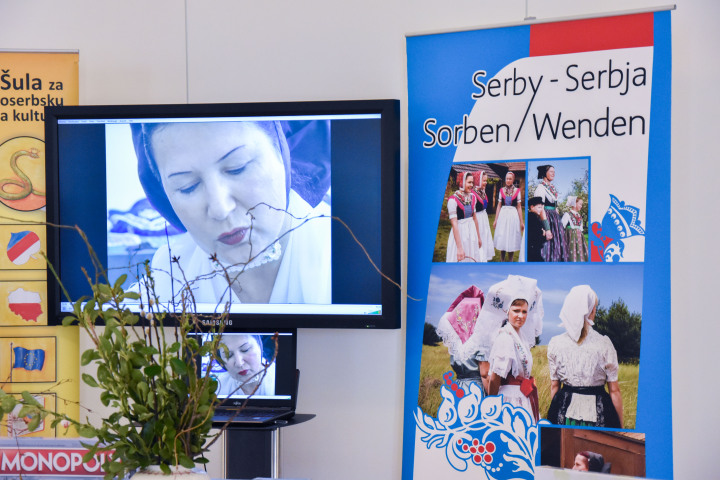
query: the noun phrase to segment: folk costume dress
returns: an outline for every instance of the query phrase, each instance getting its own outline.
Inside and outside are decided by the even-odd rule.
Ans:
[[[484,302],[484,294],[480,289],[473,285],[461,293],[450,306],[440,319],[436,332],[448,349],[450,357],[450,365],[455,373],[456,383],[468,393],[470,384],[475,382],[483,391],[483,387],[479,370],[479,362],[487,360],[487,353],[480,340],[480,331],[476,327],[477,321]]]
[[[574,286],[564,301],[560,316],[566,332],[551,339],[548,345],[547,354],[551,380],[562,382],[562,386],[552,398],[547,417],[550,422],[556,424],[621,428],[619,416],[605,387],[606,382],[617,382],[619,368],[616,350],[608,337],[600,334],[592,328],[592,321],[587,318],[594,307],[597,297],[588,285]],[[584,323],[588,323],[586,337],[579,345],[578,342]]]
[[[519,275],[509,275],[506,279],[491,286],[488,290],[483,308],[480,313],[474,332],[480,335],[481,349],[489,352],[490,372],[504,378],[498,393],[503,395],[503,401],[525,408],[537,421],[538,415],[537,391],[531,378],[532,368],[532,356],[529,351],[535,343],[535,338],[542,333],[544,310],[541,290],[537,286],[537,280]],[[508,312],[512,302],[517,299],[524,299],[528,304],[528,313],[526,321],[518,334],[510,324],[500,326],[508,317]]]
[[[558,192],[552,183],[543,180],[541,184],[536,189],[534,195],[542,198],[547,219],[550,225],[550,229],[552,234],[552,238],[546,242],[542,249],[542,256],[545,262],[562,262],[567,260],[567,252],[566,241],[564,231],[557,209]]]
[[[533,359],[529,345],[523,341],[513,327],[508,323],[501,328],[494,342],[490,355],[490,372],[502,377],[502,382],[498,394],[503,396],[503,402],[523,408],[533,415],[535,422],[539,421],[539,403],[537,389],[532,375]]]
[[[522,234],[521,236],[520,220],[517,209],[518,202],[520,201],[520,189],[513,187],[509,192],[507,187],[501,187],[499,195],[499,200],[502,206],[498,215],[495,231],[494,242],[494,247],[499,250],[507,252],[512,252],[520,250]]]
[[[566,239],[567,251],[567,256],[566,261],[571,262],[584,262],[588,261],[588,248],[583,233],[583,220],[581,215],[572,209],[564,214],[561,221],[564,227]]]
[[[475,210],[482,242],[482,247],[481,247],[485,254],[486,260],[489,260],[493,258],[495,254],[495,249],[487,212],[488,204],[488,199],[485,190],[474,189],[473,193],[476,197],[476,206]]]
[[[468,193],[458,190],[449,198],[447,204],[448,214],[450,219],[457,218],[457,227],[459,235],[465,255],[464,262],[486,262],[486,257],[484,250],[478,246],[478,229],[476,228],[474,216],[476,205],[476,196],[472,193]],[[454,229],[451,229],[448,239],[448,243],[446,257],[446,262],[457,262],[457,257],[458,249],[455,238]]]

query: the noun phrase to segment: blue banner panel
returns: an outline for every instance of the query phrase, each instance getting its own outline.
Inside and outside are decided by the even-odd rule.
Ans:
[[[470,478],[505,479],[555,478],[559,470],[584,469],[643,478],[672,479],[669,209],[657,201],[670,182],[670,127],[671,57],[670,12],[658,12],[411,37],[407,39],[409,112],[409,226],[407,354],[403,458],[403,479]]]

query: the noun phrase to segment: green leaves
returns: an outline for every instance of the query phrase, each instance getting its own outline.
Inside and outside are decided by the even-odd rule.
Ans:
[[[172,358],[170,361],[173,370],[177,375],[183,376],[187,374],[188,370],[187,366],[185,362],[179,358]]]
[[[81,356],[81,366],[86,366],[92,362],[92,361],[100,359],[100,355],[99,354],[96,350],[92,349],[87,349],[89,350],[84,351]]]
[[[17,404],[17,400],[13,396],[5,394],[5,392],[1,392],[3,393],[1,405],[4,413],[9,413],[14,409]]]
[[[91,387],[96,388],[99,386],[98,384],[92,376],[86,373],[82,373],[82,378],[85,383]]]
[[[161,373],[163,368],[156,364],[145,367],[144,372],[146,376],[150,378],[155,377]]]
[[[125,291],[123,285],[128,282],[127,275],[122,275],[110,283],[101,263],[82,232],[76,228],[89,250],[93,271],[82,270],[93,294],[73,301],[73,313],[63,319],[63,325],[77,324],[94,346],[82,352],[80,362],[89,371],[81,373],[82,381],[90,387],[99,389],[100,402],[113,412],[91,425],[88,421],[71,420],[81,437],[94,439],[87,447],[86,462],[99,452],[109,452],[104,466],[106,480],[125,477],[131,471],[151,465],[160,465],[163,472],[170,473],[172,466],[179,465],[188,468],[206,461],[202,456],[217,437],[217,432],[211,433],[213,412],[217,402],[215,391],[218,385],[207,370],[204,378],[197,378],[197,359],[201,356],[216,356],[219,348],[219,340],[202,343],[188,333],[199,332],[199,321],[189,297],[183,297],[182,313],[177,315],[167,313],[150,299],[156,299],[151,269],[146,261],[143,295]],[[44,408],[28,393],[8,394],[0,389],[0,414],[6,414],[22,404],[18,415],[29,418],[29,429],[37,427],[44,418],[50,416],[53,427],[69,417]],[[125,302],[141,300],[141,316],[126,307]],[[213,317],[208,325],[225,326],[226,312]],[[48,269],[57,277],[53,268]]]

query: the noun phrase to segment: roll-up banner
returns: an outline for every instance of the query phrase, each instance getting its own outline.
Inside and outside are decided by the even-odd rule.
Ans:
[[[79,339],[77,327],[48,327],[48,318],[46,265],[42,252],[46,250],[45,201],[45,168],[44,107],[77,104],[79,95],[78,78],[78,52],[0,51],[0,388],[9,393],[30,392],[43,406],[79,418]],[[66,434],[76,436],[74,430],[61,426],[52,428],[48,419],[31,432],[27,427],[29,419],[18,415],[20,406],[0,423],[0,437],[53,437]],[[7,469],[3,459],[2,472]]]
[[[504,479],[573,478],[575,469],[644,478],[672,479],[670,341],[670,162],[671,19],[669,10],[407,37],[409,105],[409,217],[408,308],[403,479],[470,478]]]

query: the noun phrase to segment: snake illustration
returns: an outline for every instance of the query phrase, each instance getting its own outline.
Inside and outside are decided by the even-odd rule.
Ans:
[[[40,191],[33,188],[30,178],[19,168],[18,163],[19,158],[23,156],[28,156],[32,158],[39,158],[39,151],[35,147],[28,150],[18,150],[11,156],[9,164],[12,170],[20,179],[10,178],[0,179],[0,199],[9,200],[20,200],[25,198],[32,193],[39,196],[45,196],[45,192]],[[9,185],[14,185],[21,188],[20,192],[12,193],[8,193],[5,188]]]

